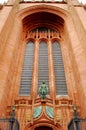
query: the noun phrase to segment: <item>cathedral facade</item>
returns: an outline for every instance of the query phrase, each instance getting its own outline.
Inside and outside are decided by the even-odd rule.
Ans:
[[[9,0],[6,5],[0,7],[0,117],[6,117],[10,115],[11,109],[14,104],[16,108],[15,113],[20,125],[20,130],[68,130],[68,123],[73,116],[73,107],[76,107],[78,113],[80,117],[86,117],[86,55],[86,9],[76,0],[26,0],[28,1],[20,0]]]

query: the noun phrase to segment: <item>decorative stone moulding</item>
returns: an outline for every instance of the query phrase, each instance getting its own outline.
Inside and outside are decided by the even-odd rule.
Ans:
[[[44,31],[40,32],[37,30],[33,31],[35,32],[30,31],[32,32],[27,32],[25,38],[27,39],[31,38],[30,39],[32,38],[33,39],[40,39],[38,40],[43,39],[53,39],[51,38],[56,39],[61,39],[61,37],[60,32],[58,32],[48,29],[48,31]]]
[[[53,119],[54,117],[54,111],[53,107],[47,106],[45,106],[44,112],[46,113],[48,117]],[[41,114],[43,110],[43,107],[41,106],[37,107],[34,108],[34,113],[33,114],[34,118],[38,118]]]
[[[47,97],[45,100],[41,99],[42,98],[38,98],[35,100],[35,104],[39,104],[37,103],[43,104],[50,103],[48,104],[53,104],[53,100],[52,99]]]
[[[31,129],[32,130],[32,126],[35,127],[35,125],[38,126],[38,123],[40,127],[44,122],[44,126],[47,122],[49,126],[49,124],[51,124],[56,127],[56,130],[58,130],[58,126],[60,130],[62,130],[62,127],[65,122],[66,117],[64,115],[65,112],[69,112],[70,110],[70,119],[73,115],[73,104],[72,100],[68,97],[63,96],[65,97],[59,97],[54,100],[54,101],[49,97],[45,97],[47,98],[43,100],[42,98],[38,97],[34,100],[34,102],[30,99],[25,97],[21,98],[21,97],[15,100],[15,104],[16,108],[15,113],[17,117],[19,120],[20,121],[22,116],[24,115],[25,119],[24,118],[25,126],[26,124],[25,130]],[[9,106],[7,110],[8,110],[8,115],[10,115],[11,110],[11,106]],[[23,111],[22,115],[21,113],[20,115],[21,111]],[[65,109],[66,108],[68,109]]]
[[[55,102],[56,105],[73,105],[73,103],[72,99],[71,99],[67,97],[60,97],[56,99]]]
[[[24,3],[33,2],[55,2],[62,3],[66,3],[68,1],[64,0],[21,0],[20,3]]]
[[[34,118],[38,118],[41,114],[42,110],[42,106],[40,106],[35,108],[34,109],[34,113],[33,114]]]
[[[18,98],[20,99],[15,100],[15,105],[20,106],[32,105],[32,100],[27,98],[21,98],[23,99]]]
[[[54,109],[51,107],[47,106],[45,107],[46,113],[48,116],[48,117],[53,118],[54,118]]]

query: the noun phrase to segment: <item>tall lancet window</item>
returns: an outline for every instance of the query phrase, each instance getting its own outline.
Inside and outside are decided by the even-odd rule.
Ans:
[[[26,46],[26,48],[24,57],[24,61],[22,73],[21,81],[20,86],[20,90],[19,94],[22,96],[25,96],[30,95],[30,92],[32,80],[32,72],[33,64],[34,50],[34,46],[33,42],[28,42]]]
[[[39,59],[38,72],[38,86],[40,86],[44,80],[44,82],[45,82],[47,86],[49,85],[49,81],[48,70],[48,47],[46,43],[45,42],[41,42],[39,46]]]
[[[51,45],[53,45],[53,51],[54,65],[55,76],[56,86],[56,95],[67,95],[66,79],[65,78],[64,67],[62,59],[61,49],[59,44],[57,43],[59,42],[55,42]]]

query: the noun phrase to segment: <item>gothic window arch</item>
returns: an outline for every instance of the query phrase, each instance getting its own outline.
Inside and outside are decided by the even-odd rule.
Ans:
[[[34,29],[32,32],[28,33],[29,39],[34,39],[34,43],[30,41],[26,46],[26,49],[24,59],[24,63],[22,73],[21,81],[20,86],[20,90],[19,94],[25,96],[29,96],[30,94],[32,89],[34,89],[37,91],[39,86],[40,86],[42,82],[44,80],[48,87],[50,92],[52,93],[52,89],[56,90],[56,95],[66,95],[68,94],[67,91],[65,75],[63,62],[62,59],[62,55],[61,48],[58,42],[56,41],[53,42],[53,40],[58,38],[59,37],[59,33],[51,29],[45,28],[37,28],[39,29]],[[34,65],[33,74],[35,75],[32,75],[32,69]],[[35,78],[36,82],[35,84],[34,80]],[[54,62],[54,66],[52,65]],[[37,52],[37,54],[34,53]],[[38,51],[35,50],[37,49]],[[54,78],[51,77],[53,76]],[[32,34],[33,32],[33,36]],[[54,80],[55,78],[55,82]],[[33,81],[33,85],[32,83]],[[56,89],[55,87],[56,85]],[[32,88],[31,90],[31,86]],[[53,72],[55,73],[52,73]],[[53,81],[50,81],[51,80]]]
[[[54,42],[53,42],[52,46],[53,50],[53,54],[54,66],[55,77],[56,89],[56,95],[67,95],[66,79],[65,77],[64,68],[62,57],[61,47],[60,46],[58,42],[56,41]]]
[[[48,69],[48,46],[46,42],[45,41],[41,41],[39,45],[39,58],[38,62],[39,60],[38,67],[38,85],[39,87],[42,82],[43,80],[49,87],[49,82]]]
[[[24,95],[25,96],[30,95],[31,88],[32,82],[32,70],[33,64],[34,50],[34,43],[31,41],[29,41],[26,45],[26,47],[24,57],[24,62],[22,72],[21,81],[20,86],[20,90],[19,94],[23,96]]]

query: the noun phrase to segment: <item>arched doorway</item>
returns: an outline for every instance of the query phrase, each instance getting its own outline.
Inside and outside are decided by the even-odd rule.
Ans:
[[[46,126],[40,126],[38,127],[37,127],[33,130],[53,130],[53,128]]]

